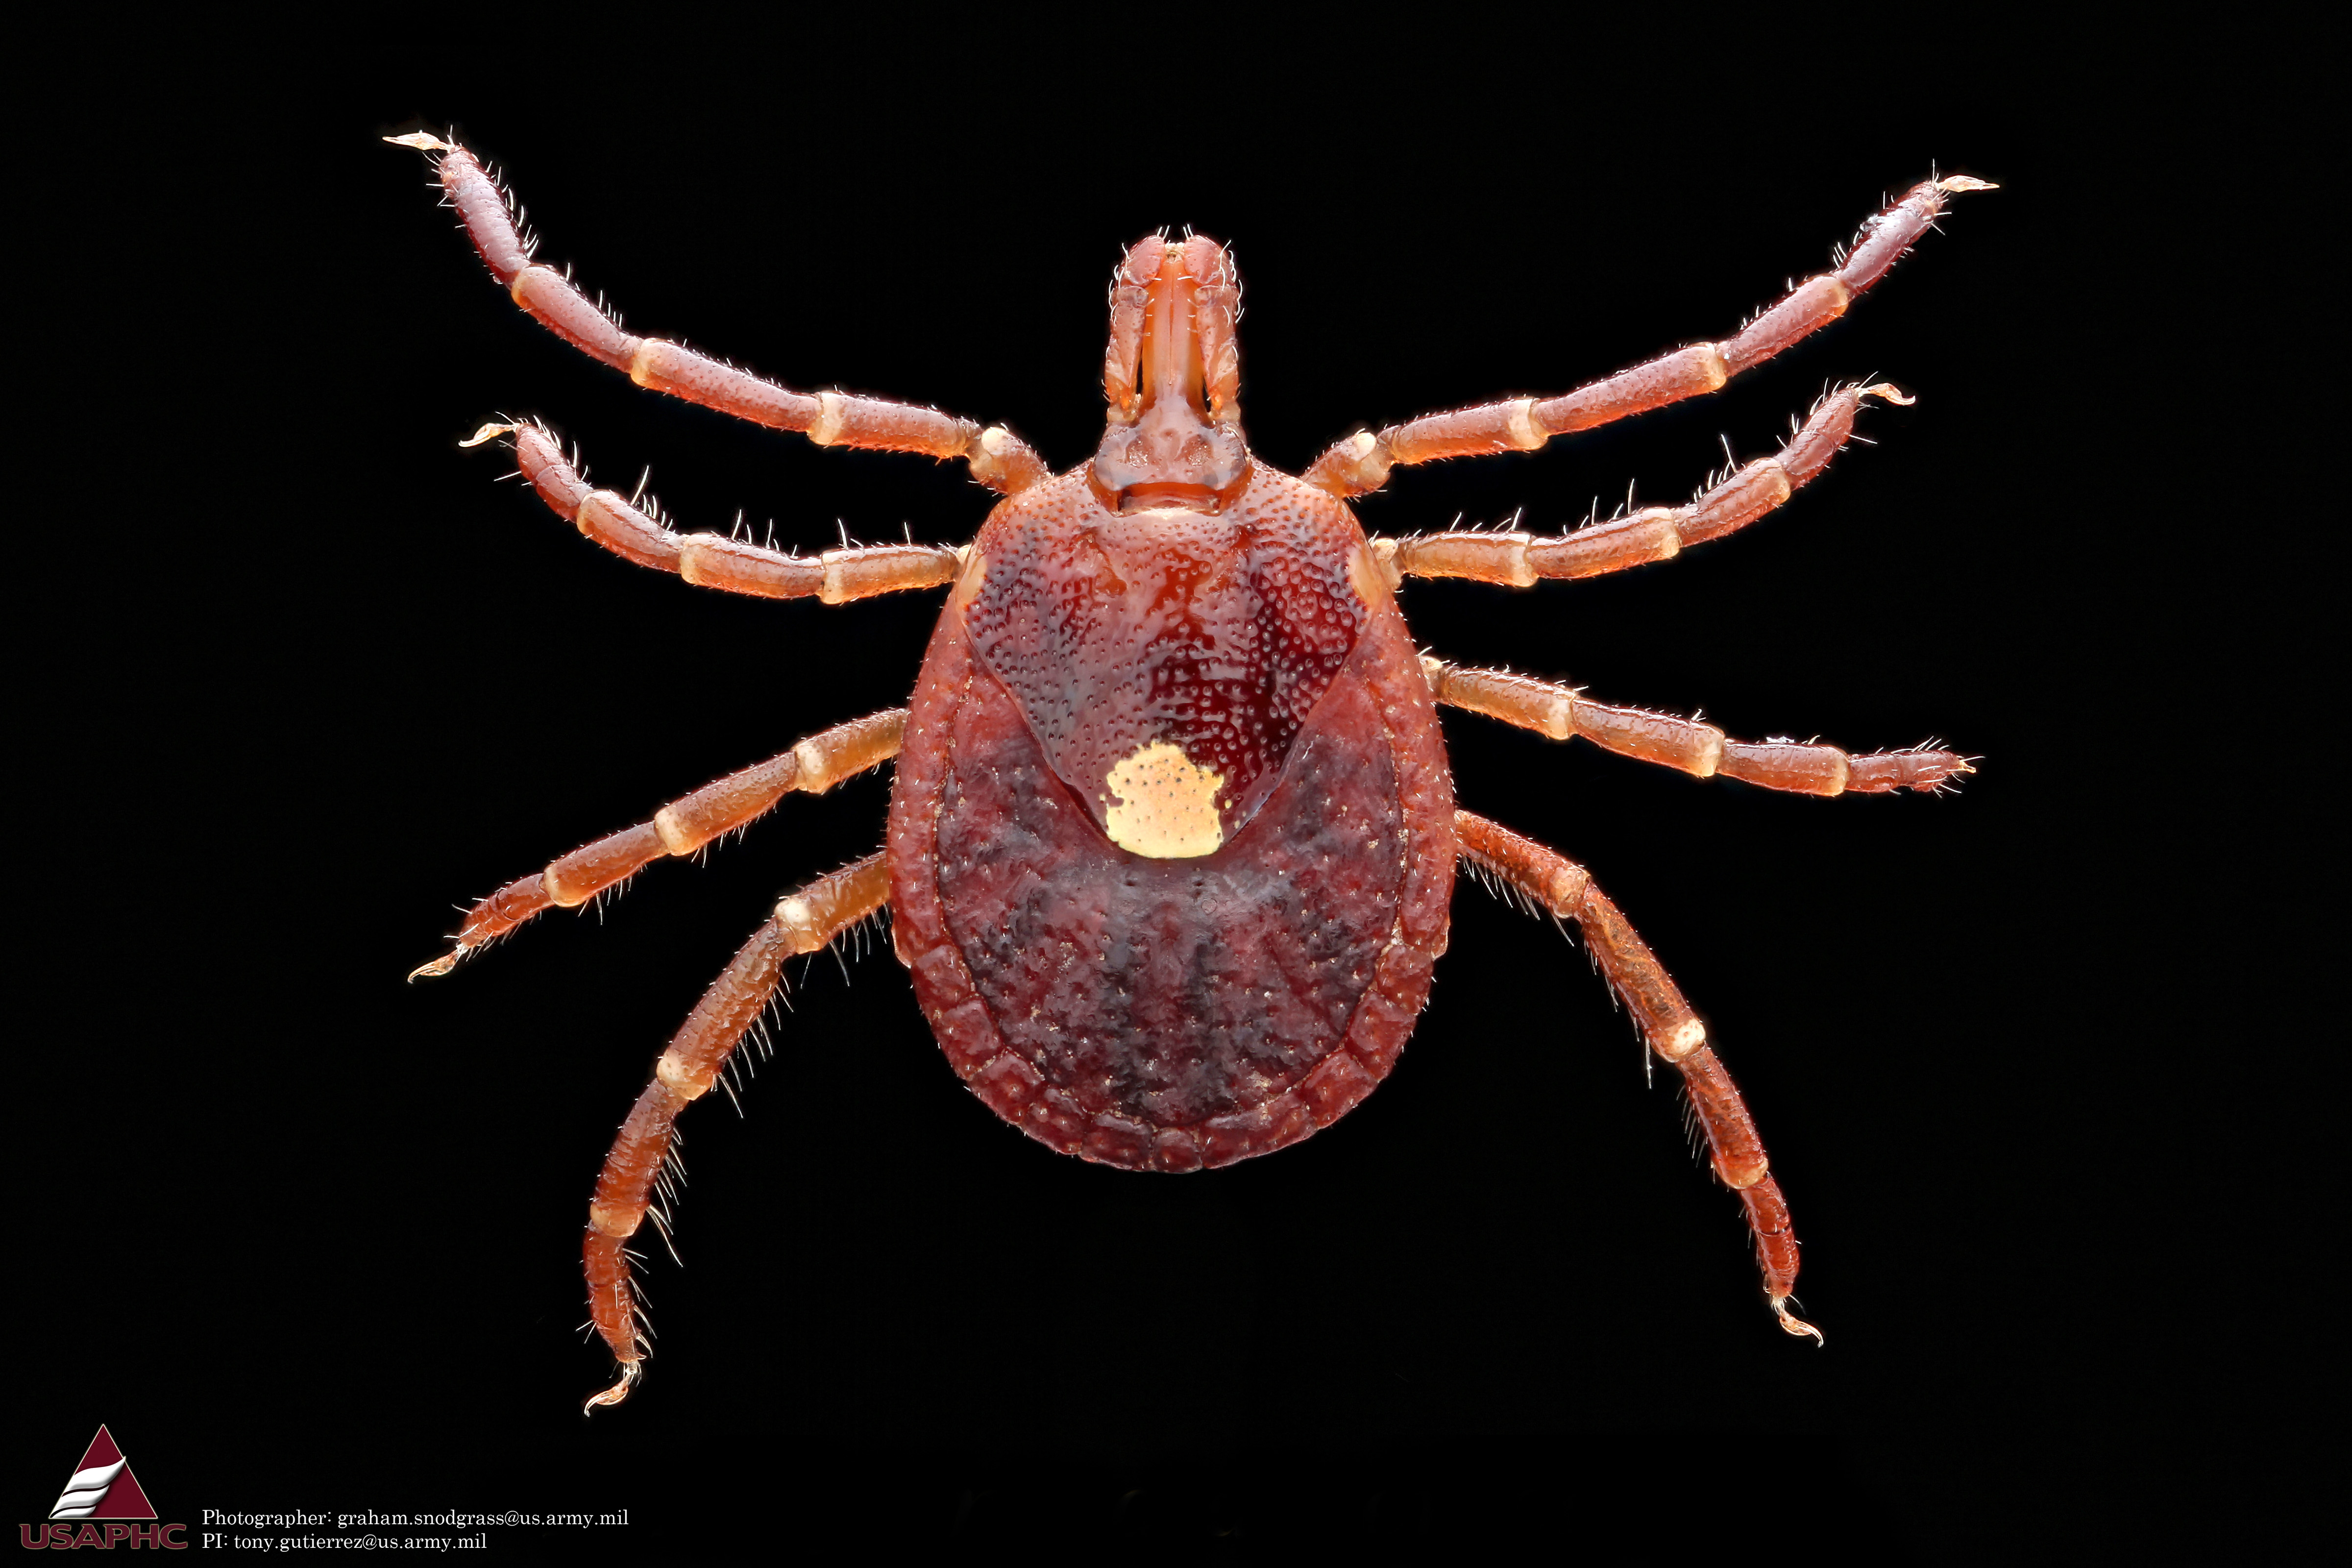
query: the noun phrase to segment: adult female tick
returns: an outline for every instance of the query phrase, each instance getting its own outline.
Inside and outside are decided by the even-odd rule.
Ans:
[[[1726,536],[1769,512],[1828,466],[1866,397],[1910,401],[1889,384],[1833,389],[1778,454],[1740,466],[1684,507],[1652,508],[1552,537],[1497,531],[1367,537],[1348,501],[1380,488],[1396,465],[1539,448],[1550,439],[1710,391],[1840,316],[1975,179],[1929,179],[1868,220],[1834,270],[1806,280],[1727,340],[1693,344],[1556,397],[1518,397],[1349,436],[1294,478],[1256,459],[1239,425],[1238,277],[1213,240],[1149,237],[1128,251],[1112,285],[1104,438],[1089,460],[1059,475],[1009,430],[869,396],[793,392],[669,341],[630,335],[555,269],[534,263],[503,192],[468,152],[425,133],[390,139],[437,156],[437,178],[491,274],[533,318],[640,384],[814,441],[957,459],[1002,497],[970,545],[846,547],[803,558],[712,532],[679,533],[627,497],[592,487],[541,426],[489,424],[468,445],[504,437],[541,500],[611,552],[719,591],[827,603],[935,586],[950,590],[909,705],[835,726],[508,885],[474,906],[435,975],[550,907],[577,907],[656,858],[689,854],[802,792],[896,762],[885,847],[786,897],[693,1009],[624,1122],[591,1200],[584,1248],[593,1320],[621,1369],[591,1405],[623,1400],[647,1354],[626,1246],[649,1215],[665,1232],[676,1117],[710,1088],[779,987],[782,967],[887,906],[894,946],[950,1066],[997,1115],[1056,1151],[1137,1171],[1192,1172],[1272,1152],[1330,1124],[1387,1076],[1426,1000],[1461,860],[1577,927],[1656,1056],[1681,1074],[1719,1177],[1739,1195],[1757,1245],[1768,1303],[1789,1333],[1821,1337],[1788,1309],[1799,1260],[1788,1209],[1742,1099],[1672,979],[1581,866],[1456,804],[1435,708],[1444,703],[1701,775],[1815,795],[1942,788],[1970,763],[1940,748],[1853,755],[1828,744],[1736,741],[1709,724],[1591,700],[1575,689],[1418,655],[1393,597],[1405,576],[1452,576],[1517,586],[1621,571]]]

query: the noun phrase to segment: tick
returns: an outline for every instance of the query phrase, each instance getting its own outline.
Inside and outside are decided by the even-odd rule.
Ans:
[[[1276,1151],[1331,1124],[1390,1073],[1427,997],[1461,862],[1575,926],[1655,1056],[1680,1074],[1719,1177],[1742,1201],[1770,1309],[1788,1333],[1822,1338],[1788,1308],[1800,1261],[1788,1208],[1743,1100],[1672,978],[1581,865],[1457,805],[1436,710],[1444,704],[1689,773],[1811,795],[1944,788],[1970,761],[1932,746],[1855,756],[1828,744],[1738,741],[1705,723],[1591,700],[1577,689],[1419,655],[1394,598],[1404,577],[1457,577],[1518,587],[1627,570],[1727,536],[1770,512],[1830,464],[1866,398],[1911,401],[1887,383],[1832,389],[1779,452],[1738,467],[1685,506],[1651,508],[1554,536],[1495,531],[1368,537],[1350,506],[1402,465],[1538,449],[1552,439],[1711,391],[1841,316],[1975,179],[1929,179],[1866,221],[1832,271],[1808,279],[1725,341],[1694,343],[1556,397],[1517,397],[1351,435],[1294,478],[1252,455],[1239,421],[1238,279],[1225,249],[1207,237],[1147,237],[1127,251],[1112,285],[1104,437],[1089,459],[1059,474],[1007,429],[864,395],[796,393],[669,341],[629,334],[556,269],[534,262],[504,193],[471,153],[422,132],[388,140],[435,155],[439,184],[491,275],[531,317],[642,385],[817,442],[956,459],[1001,497],[969,546],[851,546],[801,557],[713,532],[681,533],[628,497],[593,487],[540,425],[486,425],[467,445],[504,438],[544,503],[612,553],[717,591],[840,605],[876,594],[948,590],[910,704],[829,728],[499,889],[469,910],[452,951],[415,973],[436,975],[548,909],[578,907],[659,858],[689,855],[801,792],[895,763],[885,846],[785,897],[691,1011],[621,1126],[590,1202],[583,1254],[593,1323],[620,1368],[591,1406],[625,1399],[647,1355],[627,1244],[649,1217],[667,1237],[673,1131],[776,994],[783,967],[887,907],[894,947],[950,1067],[989,1110],[1054,1151],[1134,1171],[1197,1172]]]

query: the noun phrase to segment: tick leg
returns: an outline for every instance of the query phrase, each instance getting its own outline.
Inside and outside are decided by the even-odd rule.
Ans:
[[[1396,465],[1539,448],[1552,438],[1719,389],[1732,376],[1776,354],[1843,314],[1853,298],[1874,285],[1935,220],[1948,195],[1997,187],[1973,178],[1953,177],[1925,182],[1865,223],[1834,271],[1808,279],[1726,341],[1691,345],[1553,398],[1524,397],[1413,419],[1374,434],[1363,430],[1328,448],[1302,477],[1342,499],[1378,489]]]
[[[1708,1142],[1714,1171],[1739,1196],[1756,1244],[1767,1300],[1784,1331],[1822,1340],[1820,1330],[1790,1313],[1787,1306],[1799,1269],[1799,1246],[1757,1130],[1741,1096],[1706,1041],[1706,1031],[1664,968],[1614,905],[1596,888],[1585,868],[1535,842],[1466,811],[1455,813],[1456,832],[1464,858],[1533,899],[1559,919],[1574,921],[1611,985],[1633,1015],[1650,1049],[1679,1072]]]
[[[784,753],[701,787],[661,808],[650,820],[593,842],[482,900],[469,910],[450,952],[413,971],[409,978],[446,974],[469,953],[504,935],[550,907],[574,908],[657,858],[689,855],[728,832],[746,826],[769,811],[789,792],[821,793],[845,778],[892,760],[899,751],[908,710],[895,708],[835,727],[805,739]]]
[[[1540,580],[1591,577],[1672,558],[1685,547],[1723,538],[1762,518],[1818,476],[1850,437],[1862,397],[1874,396],[1906,405],[1915,401],[1889,384],[1837,388],[1822,400],[1801,429],[1774,456],[1747,463],[1682,507],[1653,508],[1555,537],[1536,537],[1521,531],[1454,531],[1372,541],[1376,557],[1386,563],[1394,581],[1406,576],[1465,578],[1499,585],[1528,586]]]
[[[1422,664],[1437,702],[1473,710],[1563,741],[1579,735],[1612,752],[1679,769],[1696,777],[1726,776],[1771,789],[1828,796],[1849,793],[1941,790],[1955,777],[1974,772],[1969,760],[1951,752],[1923,747],[1855,756],[1832,745],[1776,740],[1756,742],[1729,740],[1721,730],[1700,721],[1591,701],[1571,688],[1499,670],[1464,668],[1424,656]]]
[[[673,1148],[675,1121],[687,1104],[709,1092],[735,1048],[774,996],[786,958],[820,950],[887,901],[887,856],[879,852],[815,880],[784,900],[705,994],[656,1065],[652,1079],[632,1106],[604,1163],[589,1209],[583,1251],[593,1322],[621,1365],[620,1379],[587,1402],[590,1407],[621,1403],[635,1382],[647,1352],[625,1244],[650,1214],[667,1237],[669,1224],[666,1202],[674,1194],[665,1173]]]
[[[436,174],[490,274],[526,312],[587,355],[627,373],[636,384],[777,429],[802,433],[817,444],[913,452],[967,462],[975,479],[1004,493],[1014,493],[1048,477],[1043,459],[1009,431],[909,405],[832,392],[804,395],[743,372],[673,342],[631,335],[556,269],[530,260],[536,243],[521,237],[508,196],[471,153],[427,133],[384,139],[438,157]]]
[[[780,598],[814,596],[829,605],[885,593],[944,585],[953,580],[964,557],[954,548],[915,544],[845,547],[811,557],[784,553],[713,532],[673,533],[657,514],[614,491],[590,488],[550,432],[536,425],[485,425],[463,445],[471,446],[508,437],[522,473],[551,510],[571,521],[594,543],[634,563],[678,574],[692,584],[745,595]]]

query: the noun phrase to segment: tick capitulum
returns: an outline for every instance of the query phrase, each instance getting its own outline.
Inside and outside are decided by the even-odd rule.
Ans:
[[[784,898],[690,1013],[623,1124],[591,1200],[584,1249],[593,1321],[621,1370],[591,1405],[623,1400],[646,1357],[626,1244],[649,1216],[667,1234],[666,1165],[678,1113],[709,1090],[779,987],[782,966],[888,906],[894,946],[950,1068],[995,1114],[1055,1151],[1137,1171],[1192,1172],[1272,1152],[1328,1126],[1388,1075],[1426,1000],[1462,860],[1576,927],[1656,1057],[1682,1076],[1717,1174],[1743,1203],[1772,1312],[1791,1335],[1821,1336],[1788,1310],[1800,1251],[1756,1128],[1697,1017],[1627,920],[1573,860],[1457,805],[1435,709],[1442,703],[1686,772],[1806,795],[1939,789],[1970,764],[1931,747],[1853,755],[1830,745],[1738,741],[1703,722],[1594,701],[1572,688],[1417,655],[1393,595],[1408,575],[1525,586],[1656,563],[1754,522],[1822,472],[1850,434],[1863,398],[1911,401],[1887,383],[1833,390],[1778,454],[1745,464],[1685,506],[1650,509],[1554,536],[1486,531],[1368,538],[1349,505],[1401,465],[1539,448],[1552,438],[1706,393],[1831,321],[1883,276],[1956,193],[1993,188],[1964,176],[1928,180],[1867,221],[1834,271],[1807,279],[1728,339],[1685,347],[1553,398],[1518,397],[1352,435],[1293,478],[1255,458],[1239,425],[1238,281],[1226,251],[1208,238],[1144,238],[1117,271],[1103,378],[1108,418],[1097,453],[1058,476],[1010,431],[873,397],[791,392],[671,342],[627,334],[555,269],[532,263],[503,194],[471,154],[430,134],[389,139],[437,156],[437,178],[489,271],[530,315],[640,384],[814,441],[957,459],[1002,497],[969,547],[854,546],[802,558],[712,532],[679,533],[621,494],[591,488],[541,426],[486,425],[470,444],[503,437],[545,503],[613,553],[719,591],[836,605],[883,592],[949,588],[910,704],[826,730],[501,889],[470,910],[452,952],[416,972],[435,975],[548,908],[578,906],[658,858],[688,855],[803,792],[896,762],[885,847]]]

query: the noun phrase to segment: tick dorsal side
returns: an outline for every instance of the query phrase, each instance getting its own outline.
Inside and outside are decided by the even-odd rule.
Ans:
[[[976,576],[950,601],[926,658],[893,792],[890,847],[896,942],[950,1064],[981,1098],[1013,1125],[1058,1150],[1130,1168],[1182,1172],[1270,1152],[1330,1123],[1385,1077],[1426,998],[1432,963],[1444,948],[1454,858],[1450,785],[1426,679],[1395,605],[1344,505],[1263,467],[1221,516],[1167,508],[1124,515],[1104,510],[1084,475],[1069,475],[999,506],[975,545]]]
[[[898,946],[950,1061],[986,1103],[1022,1131],[1061,1151],[1134,1169],[1193,1170],[1269,1152],[1330,1123],[1385,1076],[1426,998],[1431,964],[1444,946],[1454,857],[1450,789],[1429,686],[1371,550],[1345,503],[1249,459],[1239,426],[1235,280],[1223,247],[1200,238],[1135,246],[1118,274],[1106,365],[1107,436],[1088,466],[1010,499],[990,516],[928,653],[893,797],[891,852]]]
[[[561,270],[534,261],[514,203],[475,155],[424,131],[387,139],[426,153],[479,258],[523,312],[636,384],[811,441],[955,459],[1004,497],[971,545],[847,546],[815,556],[671,527],[658,505],[596,488],[545,426],[485,425],[467,447],[506,436],[532,493],[596,547],[704,590],[831,605],[953,583],[909,706],[831,727],[501,886],[469,910],[451,950],[411,976],[437,975],[550,910],[584,907],[656,860],[696,854],[802,793],[817,793],[897,758],[887,846],[784,898],[681,1024],[609,1149],[583,1242],[593,1322],[621,1369],[593,1405],[624,1399],[649,1353],[632,1269],[646,1224],[667,1241],[677,1118],[727,1077],[782,982],[785,960],[823,950],[887,907],[919,1002],[953,1069],[999,1116],[1055,1150],[1136,1170],[1195,1171],[1272,1151],[1331,1123],[1387,1075],[1412,1026],[1444,946],[1456,857],[1578,931],[1657,1059],[1680,1077],[1717,1177],[1739,1195],[1771,1311],[1787,1333],[1820,1339],[1790,1309],[1801,1254],[1759,1132],[1703,1023],[1633,926],[1578,862],[1455,805],[1434,710],[1440,703],[1703,777],[1811,796],[1947,789],[1977,761],[1935,743],[1867,753],[1781,737],[1743,741],[1705,721],[1597,701],[1574,686],[1417,655],[1392,596],[1405,577],[1454,577],[1517,588],[1633,569],[1746,531],[1828,469],[1867,397],[1910,403],[1891,382],[1832,387],[1778,452],[1727,470],[1685,506],[1652,508],[1557,534],[1461,529],[1367,541],[1346,502],[1381,488],[1396,467],[1517,451],[1716,390],[1839,319],[1962,194],[1996,188],[1969,175],[1933,176],[1881,208],[1834,260],[1735,330],[1548,396],[1516,395],[1345,437],[1297,479],[1254,461],[1239,426],[1238,282],[1224,247],[1204,238],[1148,238],[1128,250],[1113,284],[1103,440],[1090,460],[1058,477],[1011,431],[904,401],[784,386],[664,338],[635,336]]]

